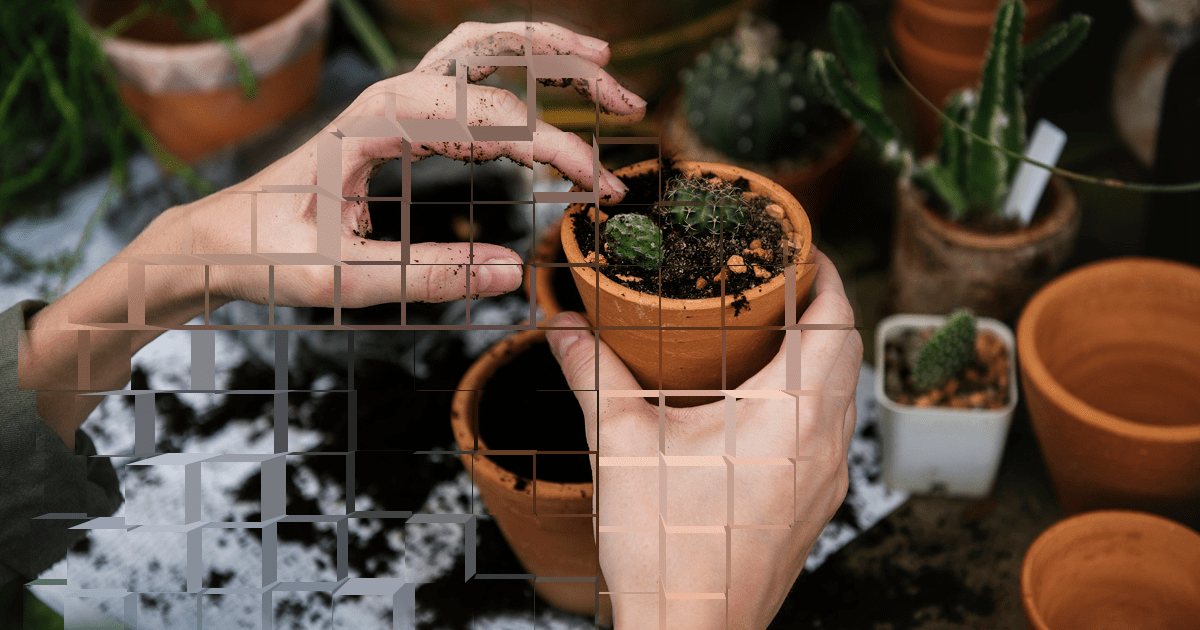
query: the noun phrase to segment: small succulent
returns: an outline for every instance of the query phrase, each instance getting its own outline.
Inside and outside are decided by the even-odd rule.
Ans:
[[[626,261],[647,268],[657,268],[661,265],[663,253],[662,248],[662,232],[649,217],[638,214],[627,213],[613,216],[605,222],[604,236],[609,252]]]
[[[740,193],[726,183],[719,180],[711,180],[696,176],[678,177],[669,183],[659,210],[665,212],[674,223],[703,232],[715,232],[733,229],[743,221],[744,216],[743,203]]]
[[[698,136],[718,151],[732,158],[758,162],[774,161],[794,152],[797,146],[813,133],[820,133],[831,126],[832,117],[820,97],[820,89],[809,76],[807,51],[802,43],[780,46],[777,27],[765,22],[753,24],[748,13],[743,15],[731,39],[718,41],[712,49],[700,55],[695,66],[684,73],[683,106],[688,123]]]
[[[962,309],[951,314],[945,323],[931,335],[918,352],[912,368],[913,384],[920,390],[927,391],[944,383],[958,373],[970,360],[974,354],[976,334],[976,324],[974,316],[970,310]]]
[[[872,138],[887,162],[901,169],[903,175],[924,186],[943,201],[955,221],[975,212],[1003,212],[1003,204],[1020,160],[978,140],[947,121],[951,120],[1013,153],[1021,154],[1025,147],[1025,117],[1022,86],[1040,79],[1069,56],[1086,37],[1091,18],[1078,14],[1054,27],[1027,47],[1020,44],[1026,8],[1019,0],[1007,0],[998,7],[979,89],[956,92],[947,103],[935,162],[917,165],[911,149],[903,144],[898,128],[883,111],[875,62],[858,13],[846,3],[836,2],[831,6],[830,25],[845,72],[831,53],[815,50],[809,59],[812,73],[831,100]]]

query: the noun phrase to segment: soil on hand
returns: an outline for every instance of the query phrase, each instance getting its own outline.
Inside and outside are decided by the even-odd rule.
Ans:
[[[601,251],[601,272],[610,279],[639,292],[675,299],[698,299],[742,294],[747,290],[768,281],[783,270],[790,257],[803,243],[788,242],[789,225],[786,231],[780,220],[786,221],[782,208],[771,199],[749,192],[750,185],[743,177],[732,183],[745,201],[745,219],[733,229],[704,233],[678,225],[656,210],[655,205],[662,197],[659,187],[682,175],[671,164],[664,162],[662,176],[655,172],[622,179],[630,189],[621,205],[604,207],[603,213],[616,214],[635,213],[650,217],[663,233],[663,263],[660,269],[646,269],[623,260],[607,251]],[[575,215],[572,229],[581,251],[590,262],[596,259],[596,242],[595,208],[590,206],[587,212]],[[710,173],[701,173],[706,179],[714,176]],[[602,212],[600,230],[606,217]]]
[[[1010,354],[1002,339],[990,331],[981,330],[977,333],[974,356],[958,374],[943,384],[928,391],[919,390],[913,384],[911,367],[921,347],[933,332],[934,328],[922,329],[909,329],[888,340],[885,349],[885,390],[888,397],[896,403],[921,407],[943,407],[959,409],[996,409],[1007,405],[1010,388]]]
[[[488,381],[480,395],[478,416],[480,437],[489,450],[588,451],[582,412],[575,395],[570,389],[546,343],[536,343],[500,367]],[[536,458],[536,478],[545,481],[576,483],[591,481],[591,470],[587,454],[538,454]],[[534,455],[489,455],[497,464],[518,476],[519,490],[534,477]]]

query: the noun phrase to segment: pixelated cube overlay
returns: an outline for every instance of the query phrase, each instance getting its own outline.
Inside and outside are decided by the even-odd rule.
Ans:
[[[749,487],[767,485],[792,498],[805,465],[822,454],[775,452],[766,444],[738,444],[738,400],[774,400],[799,410],[808,393],[802,388],[794,266],[787,269],[786,390],[726,391],[590,390],[602,410],[606,400],[657,398],[661,423],[668,396],[709,395],[725,399],[725,439],[707,452],[675,452],[665,444],[654,444],[650,454],[604,455],[596,458],[599,494],[609,477],[624,476],[658,492],[657,518],[555,507],[546,499],[533,513],[542,519],[585,522],[594,532],[600,551],[642,548],[657,557],[657,569],[620,591],[602,587],[598,570],[574,575],[537,575],[530,573],[486,573],[487,558],[476,558],[475,538],[480,515],[474,511],[417,514],[419,507],[391,513],[356,507],[357,485],[370,482],[354,476],[356,458],[368,456],[371,446],[359,442],[358,398],[352,385],[344,392],[349,420],[346,452],[312,454],[294,451],[288,441],[289,390],[289,327],[275,325],[274,280],[277,266],[302,265],[325,269],[334,277],[334,329],[341,328],[341,278],[347,266],[366,263],[348,258],[341,247],[342,209],[346,203],[400,200],[405,250],[401,260],[386,263],[406,273],[420,266],[410,258],[407,226],[411,219],[411,146],[420,143],[501,141],[528,144],[529,152],[537,154],[536,89],[529,90],[528,125],[479,128],[466,119],[467,71],[475,65],[524,66],[530,79],[579,75],[583,68],[571,58],[527,55],[516,57],[468,57],[455,66],[458,103],[456,119],[400,120],[393,114],[340,120],[320,136],[317,178],[315,184],[271,183],[257,191],[230,193],[247,196],[249,240],[246,254],[195,253],[191,256],[129,262],[130,300],[127,327],[146,326],[144,291],[146,265],[204,265],[206,273],[220,265],[250,266],[246,273],[263,273],[271,283],[270,316],[256,327],[273,332],[275,345],[273,388],[251,393],[273,406],[270,453],[156,453],[155,390],[133,392],[134,454],[147,457],[128,466],[155,469],[179,490],[180,502],[170,509],[149,509],[130,496],[124,517],[93,518],[78,528],[113,531],[140,544],[173,550],[186,568],[182,576],[166,577],[143,573],[123,588],[75,588],[67,595],[66,623],[90,623],[84,600],[103,599],[127,627],[138,627],[139,615],[154,614],[139,596],[151,593],[167,595],[183,607],[195,607],[198,628],[207,608],[220,600],[239,602],[251,627],[274,628],[279,603],[292,602],[315,612],[335,628],[353,621],[339,618],[339,602],[372,597],[391,604],[393,628],[415,627],[419,606],[415,596],[422,577],[403,566],[389,568],[377,577],[352,577],[348,541],[352,523],[371,520],[378,526],[404,529],[434,526],[459,530],[465,543],[463,584],[492,580],[535,580],[539,586],[593,595],[597,612],[615,602],[637,602],[657,610],[659,627],[671,627],[670,619],[699,609],[724,611],[731,591],[730,573],[699,576],[677,573],[669,561],[673,546],[700,541],[706,555],[730,566],[755,536],[783,536],[806,516],[789,509],[764,513],[742,508],[737,498]],[[399,199],[342,196],[342,144],[348,138],[396,138],[403,146],[404,195]],[[260,252],[255,236],[257,208],[263,195],[314,194],[318,240],[310,251]],[[211,520],[200,500],[204,477],[222,466],[250,466],[262,481],[258,521],[230,522]],[[329,513],[312,514],[288,502],[290,459],[299,457],[336,458],[346,470],[342,501]],[[311,526],[336,532],[335,565],[312,571],[278,565],[281,530]],[[215,329],[191,325],[191,391],[220,393],[216,377]],[[681,478],[727,489],[718,517],[695,520],[671,491]],[[207,578],[205,558],[225,544],[246,547],[257,571],[225,578],[218,585]],[[596,192],[534,192],[528,203],[598,203]],[[656,142],[656,138],[601,137],[598,125],[591,144],[597,164],[601,145]],[[397,331],[415,330],[403,309]],[[797,418],[782,420],[780,432],[796,431]],[[420,466],[420,455],[407,450],[408,465]],[[512,454],[481,449],[467,457]],[[81,389],[89,379],[85,367],[80,367]],[[463,606],[470,606],[469,587],[464,586]]]

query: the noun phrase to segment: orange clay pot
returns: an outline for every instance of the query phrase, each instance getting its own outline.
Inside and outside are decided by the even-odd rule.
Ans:
[[[1036,290],[1053,278],[1073,249],[1082,215],[1073,190],[1064,179],[1054,176],[1044,193],[1052,196],[1050,212],[1018,232],[991,234],[968,229],[937,214],[928,208],[919,192],[904,177],[898,180],[896,198],[898,213],[891,268],[892,308],[893,312],[943,314],[961,307],[970,307],[979,315],[1005,320],[1013,316]]]
[[[575,614],[596,615],[602,625],[611,625],[611,602],[603,597],[597,610],[597,585],[593,582],[544,581],[546,578],[599,576],[599,592],[607,590],[598,565],[598,553],[593,532],[593,483],[559,483],[536,480],[523,481],[489,458],[487,446],[480,437],[479,424],[490,420],[478,417],[478,396],[494,373],[514,357],[537,343],[545,343],[545,331],[527,329],[508,336],[486,351],[464,374],[451,403],[451,425],[458,445],[464,466],[470,471],[483,501],[514,553],[528,571],[536,576],[533,586],[538,595],[554,606]]]
[[[188,42],[170,17],[141,21],[121,36],[103,41],[104,50],[120,78],[118,90],[125,103],[169,152],[192,164],[218,150],[265,131],[304,109],[313,100],[319,83],[329,18],[329,0],[214,1],[210,4],[222,15],[239,48],[246,53],[258,83],[255,98],[247,99],[237,79],[236,65],[222,44],[215,41]],[[84,10],[91,22],[101,28],[139,6],[134,2],[94,2]]]
[[[523,281],[523,288],[527,297],[541,312],[538,322],[547,321],[563,309],[553,285],[556,275],[567,271],[550,265],[566,261],[562,256],[561,235],[562,217],[559,217],[540,234],[535,242],[531,257],[534,265],[526,266]]]
[[[716,150],[701,139],[687,122],[680,99],[676,99],[676,104],[666,110],[670,113],[662,119],[660,124],[664,154],[680,160],[733,163],[742,168],[760,173],[784,188],[798,200],[811,221],[817,224],[840,184],[846,167],[859,138],[855,125],[846,119],[827,143],[825,155],[817,161],[798,167],[789,160],[780,160],[773,163],[752,163],[738,161]],[[803,147],[796,147],[797,152]]]
[[[733,389],[769,363],[782,343],[785,311],[785,274],[780,274],[744,293],[749,306],[736,315],[733,295],[700,299],[673,299],[637,292],[610,279],[586,262],[572,231],[575,216],[585,212],[587,204],[574,204],[566,210],[561,232],[562,244],[573,275],[589,320],[599,326],[599,335],[618,354],[645,390],[710,390]],[[810,224],[802,206],[783,187],[760,175],[730,165],[696,162],[677,162],[674,166],[685,175],[714,175],[730,182],[744,177],[749,183],[750,191],[771,199],[782,207],[791,226],[792,241],[796,246],[791,259],[795,263],[797,318],[815,276],[814,253]],[[648,160],[614,171],[621,178],[659,170],[659,160]],[[712,398],[689,397],[677,399],[673,404],[683,406],[698,404]]]
[[[891,19],[891,31],[896,44],[897,62],[918,91],[940,108],[951,93],[958,89],[975,86],[980,79],[985,54],[990,42],[992,28],[999,0],[986,0],[958,3],[941,0],[897,0]],[[938,115],[915,96],[909,94],[918,138],[917,147],[920,153],[931,151],[940,132]],[[1027,3],[1023,39],[1027,43],[1046,31],[1051,19],[1056,0]]]
[[[1158,513],[1194,526],[1200,523],[1200,268],[1175,262],[1138,258],[1122,258],[1088,265],[1060,277],[1037,293],[1022,313],[1017,332],[1020,373],[1033,425],[1061,504],[1069,512],[1109,508],[1136,509]]]
[[[1040,534],[1026,553],[1021,574],[1021,594],[1029,627],[1035,630],[1076,630],[1094,628],[1138,628],[1162,630],[1187,630],[1196,628],[1200,619],[1200,534],[1170,520],[1143,513],[1127,511],[1102,511],[1087,513],[1061,521]]]

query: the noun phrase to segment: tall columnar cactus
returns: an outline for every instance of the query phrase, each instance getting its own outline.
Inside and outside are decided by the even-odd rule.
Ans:
[[[912,370],[913,382],[918,389],[926,391],[942,384],[957,374],[970,360],[974,354],[976,331],[976,324],[974,316],[969,310],[964,309],[955,312],[947,319],[946,323],[935,331],[918,351]]]
[[[608,251],[624,261],[650,269],[657,268],[661,265],[663,253],[662,248],[662,232],[649,217],[643,215],[628,213],[613,216],[605,222],[604,238],[608,246]]]
[[[1078,14],[1059,24],[1025,48],[1020,44],[1026,8],[1019,0],[1008,0],[998,7],[979,89],[956,92],[947,103],[940,143],[933,163],[916,164],[911,149],[902,142],[899,131],[882,109],[874,58],[857,12],[844,2],[833,3],[830,16],[831,28],[845,72],[831,53],[814,50],[810,60],[811,72],[835,104],[856,121],[880,149],[885,160],[900,169],[903,175],[925,186],[944,201],[954,219],[962,219],[970,213],[984,211],[1000,213],[1019,160],[971,135],[979,136],[1013,153],[1022,154],[1026,140],[1022,84],[1038,80],[1068,57],[1086,37],[1091,18]]]
[[[768,24],[754,24],[742,19],[731,39],[718,42],[713,49],[700,55],[695,66],[684,74],[683,106],[688,123],[698,136],[721,153],[736,159],[761,162],[773,161],[795,152],[796,145],[814,133],[821,133],[832,125],[833,119],[821,100],[819,87],[814,84],[808,70],[808,55],[803,43],[780,46],[777,28]]]
[[[723,182],[716,182],[695,176],[677,178],[669,183],[660,210],[666,212],[674,223],[703,232],[717,232],[723,230],[731,230],[743,221],[743,202],[739,193]]]

